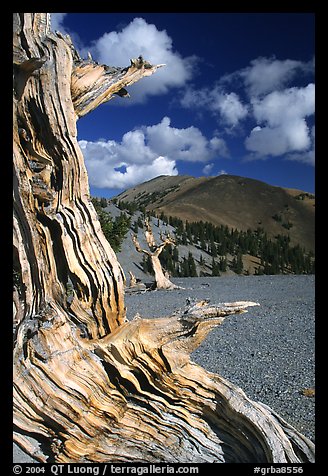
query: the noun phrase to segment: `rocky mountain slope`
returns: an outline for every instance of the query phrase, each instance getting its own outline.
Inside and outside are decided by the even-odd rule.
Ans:
[[[309,251],[314,251],[314,234],[315,200],[314,195],[303,191],[276,187],[254,179],[230,175],[221,175],[216,177],[161,176],[130,189],[120,194],[116,197],[118,201],[132,202],[154,212],[158,215],[162,214],[177,217],[185,221],[207,221],[215,225],[223,225],[240,230],[263,228],[270,238],[280,235],[289,236],[292,245],[298,245]]]
[[[156,243],[161,244],[161,237],[168,234],[176,240],[177,246],[165,248],[160,257],[164,269],[173,277],[214,276],[230,276],[236,274],[252,275],[257,274],[312,274],[314,269],[313,253],[301,249],[298,245],[294,246],[285,238],[269,239],[265,232],[256,230],[246,232],[231,230],[226,226],[215,226],[208,223],[197,223],[189,227],[178,219],[163,217],[163,219],[152,216],[149,219]],[[126,209],[120,209],[115,203],[102,199],[103,213],[107,214],[114,223],[122,216],[127,226],[120,240],[119,249],[116,249],[118,259],[129,282],[129,272],[145,283],[150,283],[154,279],[150,273],[151,269],[145,255],[137,252],[133,243],[131,235],[135,234],[142,248],[147,249],[144,225],[144,212],[139,210],[133,211]],[[108,236],[110,242],[114,237]]]

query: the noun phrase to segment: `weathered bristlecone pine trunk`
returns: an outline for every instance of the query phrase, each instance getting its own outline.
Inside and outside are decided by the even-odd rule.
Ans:
[[[136,235],[132,235],[132,239],[136,249],[138,252],[142,253],[150,258],[152,267],[155,277],[155,285],[156,289],[165,289],[170,290],[178,288],[175,284],[171,282],[169,278],[165,275],[160,261],[159,256],[167,245],[175,245],[175,242],[168,234],[165,238],[162,234],[160,237],[162,241],[159,245],[156,244],[152,229],[147,216],[144,221],[145,236],[148,247],[148,249],[143,249],[140,245]]]
[[[97,64],[90,58],[81,60],[69,37],[50,31],[50,13],[16,13],[14,17],[14,74],[13,123],[14,171],[14,411],[15,441],[27,452],[41,461],[72,462],[309,462],[314,461],[314,445],[265,405],[251,401],[240,388],[192,363],[189,356],[212,328],[222,323],[226,315],[243,312],[255,303],[241,302],[211,306],[205,302],[192,305],[168,317],[127,321],[124,303],[124,275],[115,255],[103,234],[89,195],[88,179],[82,154],[77,140],[76,120],[116,95],[127,96],[125,87],[155,72],[160,65],[154,66],[139,57],[124,69]],[[42,444],[42,452],[32,445],[35,440]]]

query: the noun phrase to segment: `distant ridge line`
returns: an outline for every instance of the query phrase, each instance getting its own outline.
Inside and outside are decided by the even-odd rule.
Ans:
[[[178,176],[160,176],[138,185],[121,193],[114,198],[119,201],[134,202],[159,215],[163,213],[168,216],[178,217],[184,221],[207,221],[216,225],[223,225],[240,230],[263,228],[271,238],[279,235],[289,235],[292,244],[298,244],[305,249],[314,251],[314,241],[315,195],[301,190],[285,188],[268,184],[257,179],[227,174],[223,174],[215,177],[194,177],[186,175]]]

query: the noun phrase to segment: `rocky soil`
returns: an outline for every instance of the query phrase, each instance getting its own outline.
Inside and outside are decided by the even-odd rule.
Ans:
[[[208,371],[218,373],[241,387],[250,398],[267,404],[277,412],[288,422],[313,441],[315,440],[315,398],[313,391],[315,384],[315,311],[314,276],[277,276],[237,276],[210,278],[189,278],[171,279],[184,288],[170,291],[149,291],[142,293],[126,293],[127,318],[130,319],[138,312],[144,317],[157,317],[171,315],[176,309],[184,307],[187,298],[198,300],[208,299],[213,303],[238,301],[243,300],[258,302],[261,306],[250,308],[248,313],[228,317],[221,326],[213,330],[201,345],[192,355],[192,360],[205,367]],[[14,463],[33,461],[14,444]]]

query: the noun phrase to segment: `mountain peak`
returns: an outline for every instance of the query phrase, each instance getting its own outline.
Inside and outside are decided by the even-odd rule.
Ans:
[[[233,175],[225,174],[213,177],[201,177],[197,178],[186,175],[180,176],[161,176],[127,190],[116,197],[120,201],[135,202],[159,214],[163,213],[168,216],[173,216],[189,222],[202,221],[207,221],[215,225],[224,225],[244,231],[248,229],[254,230],[260,227],[267,232],[269,237],[274,237],[278,235],[289,235],[291,243],[298,244],[308,250],[314,250],[314,220],[315,200],[314,195],[302,191],[273,186],[259,180]]]

